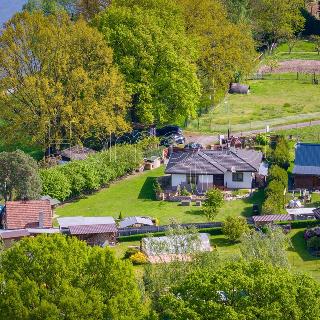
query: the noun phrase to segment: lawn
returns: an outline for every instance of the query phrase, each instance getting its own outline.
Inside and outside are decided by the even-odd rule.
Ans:
[[[229,126],[233,132],[249,131],[251,129],[263,128],[267,125],[273,126],[290,123],[295,123],[318,119],[320,118],[320,93],[319,86],[311,84],[310,77],[303,79],[296,80],[296,74],[285,74],[281,75],[277,74],[270,77],[265,80],[252,80],[245,82],[251,87],[251,91],[249,95],[228,95],[225,100],[208,113],[202,116],[199,121],[199,129],[197,120],[192,121],[188,126],[188,130],[192,131],[196,131],[220,133],[225,133]]]
[[[157,217],[161,224],[168,224],[173,218],[179,223],[206,222],[206,219],[199,207],[192,206],[190,207],[182,207],[179,203],[175,202],[156,201],[154,197],[153,186],[155,178],[164,174],[164,167],[160,168],[137,175],[126,178],[113,184],[108,188],[100,191],[94,194],[65,205],[56,209],[56,214],[62,216],[94,216],[104,215],[118,217],[120,212],[125,216],[131,216],[135,215]],[[217,221],[223,221],[228,215],[238,216],[236,215],[250,216],[252,211],[252,204],[255,203],[261,204],[263,197],[263,193],[258,190],[250,199],[229,201],[224,204],[216,218]]]
[[[287,137],[292,136],[292,140],[310,143],[320,143],[320,125],[315,125],[317,126],[311,126],[300,128],[288,129],[290,130],[275,131],[274,133],[283,135]]]

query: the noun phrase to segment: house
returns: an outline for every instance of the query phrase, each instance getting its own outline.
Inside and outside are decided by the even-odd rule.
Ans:
[[[208,234],[202,233],[198,234],[175,235],[169,236],[157,237],[153,237],[143,238],[141,241],[141,250],[147,257],[150,263],[154,263],[169,262],[175,260],[191,260],[190,254],[200,252],[208,252],[212,250]]]
[[[88,156],[93,154],[97,152],[89,148],[78,145],[77,145],[69,148],[67,148],[59,152],[60,157],[61,155],[62,161],[85,160]]]
[[[295,158],[293,171],[294,185],[295,188],[303,188],[312,190],[320,188],[320,144],[298,143],[295,148]]]
[[[128,227],[134,228],[138,228],[144,226],[152,226],[154,225],[151,219],[150,218],[135,216],[131,217],[128,217],[124,219],[119,223],[119,227],[122,228],[130,228]]]
[[[4,229],[12,229],[35,228],[52,228],[52,220],[53,214],[51,206],[49,200],[30,200],[28,201],[7,201],[4,210],[2,217],[2,225]]]
[[[252,188],[255,175],[259,170],[262,159],[262,153],[254,150],[244,149],[237,149],[232,148],[223,150],[200,150],[188,152],[175,152],[171,155],[165,171],[165,173],[171,175],[171,186],[173,190],[179,186],[181,187],[195,185],[198,193],[201,193],[215,186],[233,189],[248,189]]]
[[[76,216],[74,217],[60,217],[57,219],[61,232],[68,235],[75,236],[79,239],[85,241],[90,245],[96,245],[105,246],[109,244],[115,244],[117,236],[117,229],[116,224],[114,218],[110,217],[88,217]]]
[[[40,200],[49,200],[50,202],[51,207],[54,208],[58,206],[61,202],[57,199],[53,198],[48,195],[45,195],[41,197]]]

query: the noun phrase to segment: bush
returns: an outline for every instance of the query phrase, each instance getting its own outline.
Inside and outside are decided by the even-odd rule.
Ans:
[[[138,252],[130,256],[130,258],[129,258],[133,265],[140,265],[148,263],[148,260],[145,254],[141,252]]]
[[[138,250],[140,249],[134,248],[128,248],[125,253],[124,255],[124,259],[128,259],[133,255],[141,251]]]
[[[290,224],[292,229],[310,228],[317,226],[320,224],[320,221],[318,220],[297,220],[295,221],[289,221],[285,222],[285,221],[282,222],[278,222],[277,225],[285,225]]]
[[[258,134],[255,139],[256,141],[256,143],[260,144],[258,145],[262,145],[264,146],[269,144],[269,137],[268,137],[264,134]]]
[[[246,219],[242,217],[233,217],[229,216],[223,224],[222,230],[223,232],[229,240],[234,241],[234,242],[239,241],[242,235],[250,230],[247,223]]]
[[[273,165],[270,169],[269,171],[268,180],[269,183],[273,181],[277,181],[281,183],[283,186],[283,188],[287,188],[288,186],[288,176],[287,171],[277,165]]]
[[[316,236],[315,236],[311,237],[311,238],[307,240],[307,247],[315,250],[319,250],[320,248],[320,237]]]
[[[279,137],[277,141],[276,146],[274,150],[271,155],[273,163],[287,170],[290,164],[290,150],[288,142],[286,141],[284,137]]]
[[[208,220],[212,220],[214,219],[223,203],[224,199],[222,192],[218,189],[214,188],[206,192],[206,198],[203,205],[204,205],[204,212]]]
[[[190,194],[190,193],[186,188],[185,186],[181,191],[180,194],[182,196],[189,196]]]

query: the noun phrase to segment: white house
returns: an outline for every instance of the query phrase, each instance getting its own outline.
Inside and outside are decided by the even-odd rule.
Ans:
[[[184,152],[174,152],[170,158],[165,173],[171,175],[171,185],[173,189],[180,185],[181,187],[194,185],[200,193],[209,189],[215,186],[219,187],[223,187],[231,189],[248,189],[252,188],[254,178],[256,173],[258,173],[262,160],[262,153],[254,150],[229,148],[231,149],[218,151],[214,150],[203,150]]]

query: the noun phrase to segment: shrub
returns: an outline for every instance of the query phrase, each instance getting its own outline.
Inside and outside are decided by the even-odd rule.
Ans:
[[[280,182],[283,186],[283,188],[287,188],[288,186],[288,176],[287,171],[277,165],[273,165],[270,169],[269,171],[268,180],[269,182],[276,181]]]
[[[140,249],[134,248],[128,248],[125,253],[124,255],[124,259],[128,259],[133,255],[141,251],[138,250]]]
[[[182,196],[189,196],[190,194],[190,193],[186,188],[185,186],[181,191],[180,194]]]
[[[204,202],[204,213],[209,221],[214,219],[223,203],[224,199],[222,192],[218,189],[214,188],[206,192],[206,198]]]
[[[277,141],[276,146],[271,156],[272,158],[273,163],[287,170],[290,164],[290,150],[288,142],[286,141],[284,137],[279,137]]]
[[[157,194],[163,192],[163,191],[160,184],[158,180],[157,179],[154,181],[153,188],[155,193]]]
[[[268,137],[264,134],[258,134],[255,139],[256,140],[256,144],[257,143],[260,145],[268,145],[269,143],[269,137]]]
[[[315,236],[311,237],[311,238],[307,240],[307,247],[315,250],[319,250],[320,248],[320,237],[316,236]]]
[[[228,239],[235,242],[240,240],[241,237],[244,233],[249,232],[249,228],[246,219],[242,217],[233,217],[229,216],[223,224],[222,230],[225,235],[226,235]]]
[[[132,264],[136,265],[140,265],[148,263],[148,260],[145,254],[141,252],[138,252],[130,256],[130,258],[129,258],[132,263]]]

